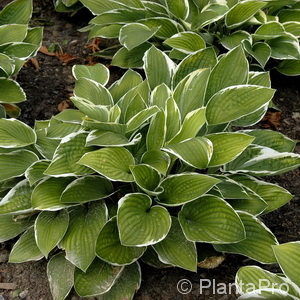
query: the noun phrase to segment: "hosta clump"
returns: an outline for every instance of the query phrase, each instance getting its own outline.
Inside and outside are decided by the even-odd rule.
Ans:
[[[272,246],[277,261],[283,273],[284,274],[275,274],[264,270],[259,267],[255,266],[244,267],[239,270],[236,276],[236,284],[242,296],[238,299],[249,299],[253,300],[258,299],[274,300],[275,299],[282,300],[280,299],[300,300],[300,261],[299,256],[300,246],[300,242],[292,242],[284,244]]]
[[[51,257],[48,266],[48,275],[54,299],[64,299],[73,286],[81,297],[101,295],[100,299],[118,299],[131,298],[140,285],[141,275],[138,259],[157,267],[177,266],[192,271],[197,271],[197,263],[205,259],[208,245],[214,251],[238,253],[264,263],[276,262],[271,246],[278,244],[276,238],[263,224],[258,217],[287,203],[293,197],[287,190],[256,177],[279,174],[300,166],[300,156],[292,153],[295,142],[277,132],[261,130],[231,131],[232,125],[245,126],[256,122],[261,119],[274,93],[270,86],[268,73],[250,72],[247,60],[241,47],[235,48],[226,55],[218,58],[210,48],[206,50],[197,66],[186,61],[177,66],[161,51],[152,46],[146,53],[144,59],[145,81],[136,71],[128,70],[122,78],[107,88],[109,72],[105,66],[98,64],[94,66],[75,66],[73,72],[76,82],[72,100],[77,109],[68,109],[46,121],[37,121],[33,129],[14,119],[0,121],[0,164],[1,170],[0,235],[2,242],[22,234],[10,253],[10,262],[21,262]]]
[[[242,43],[249,59],[256,69],[264,69],[270,58],[274,59],[272,64],[266,67],[278,66],[280,72],[289,75],[300,75],[300,50],[298,38],[300,37],[300,6],[297,0],[286,1],[252,0],[243,1],[235,0],[175,0],[156,0],[151,1],[135,0],[104,0],[100,1],[86,0],[81,0],[82,4],[91,10],[96,16],[87,28],[90,38],[98,37],[109,38],[118,38],[120,44],[99,52],[98,55],[102,56],[113,57],[112,64],[126,68],[141,67],[143,54],[150,48],[151,44],[158,45],[173,59],[181,60],[190,54],[212,46],[223,52],[229,50]],[[61,2],[71,2],[66,0]]]
[[[26,101],[26,95],[18,83],[14,79],[26,61],[31,57],[35,55],[41,44],[43,33],[43,29],[40,27],[30,28],[28,24],[32,14],[32,0],[15,0],[10,3],[0,11],[0,117],[5,117],[6,113],[12,117],[17,117],[21,110],[14,104]]]

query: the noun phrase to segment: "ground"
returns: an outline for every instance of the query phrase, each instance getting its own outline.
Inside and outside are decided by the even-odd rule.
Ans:
[[[74,82],[71,73],[72,64],[88,63],[91,49],[87,47],[87,35],[77,30],[86,25],[90,17],[87,11],[83,11],[73,17],[53,12],[51,0],[36,0],[32,25],[45,25],[45,33],[43,45],[49,48],[59,47],[68,55],[60,56],[61,60],[55,57],[39,53],[37,57],[38,67],[35,61],[27,63],[18,76],[18,80],[27,94],[28,100],[22,104],[22,113],[21,120],[32,125],[35,119],[47,119],[69,104],[68,99],[73,88]],[[213,288],[205,289],[200,296],[200,279],[208,279],[213,280],[217,283],[226,283],[229,290],[229,284],[234,282],[234,275],[240,266],[255,263],[250,260],[238,255],[228,255],[220,267],[212,270],[199,268],[196,274],[176,268],[159,270],[143,265],[143,281],[141,289],[135,297],[136,300],[171,300],[192,299],[219,300],[236,299],[234,292],[230,295],[214,295]],[[13,244],[12,242],[0,245],[0,283],[12,283],[11,289],[0,290],[0,300],[16,299],[39,300],[51,300],[46,274],[46,264],[44,260],[38,262],[19,264],[11,264],[7,263],[9,251]],[[281,132],[294,139],[300,140],[300,112],[299,77],[291,78],[280,75],[276,71],[272,71],[273,87],[278,89],[274,101],[281,110],[281,114],[270,113],[267,120],[260,123],[260,127],[270,127]],[[280,209],[263,217],[264,222],[275,234],[280,242],[294,241],[299,239],[300,233],[299,217],[300,209],[300,171],[296,170],[281,176],[269,178],[270,182],[275,182],[291,191],[295,196],[291,202]],[[192,284],[192,291],[185,295],[178,292],[177,283],[183,279],[188,279]],[[112,81],[120,77],[124,71],[109,66],[107,61],[100,61],[110,68],[112,75]],[[11,1],[5,0],[0,2],[0,7]],[[276,266],[266,266],[271,270],[277,270]],[[69,298],[73,300],[78,299],[73,293]],[[299,145],[295,151],[300,152]]]

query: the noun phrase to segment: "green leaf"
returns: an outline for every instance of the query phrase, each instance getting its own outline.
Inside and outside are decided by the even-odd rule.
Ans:
[[[112,2],[109,0],[103,0],[100,2],[96,0],[81,0],[82,4],[90,10],[95,15],[104,13],[104,12],[120,8],[124,7],[119,3],[117,2]]]
[[[300,246],[300,242],[291,242],[289,243],[273,246],[273,250],[276,257],[278,263],[286,276],[294,283],[298,286],[300,286],[300,263],[299,254]]]
[[[173,77],[173,87],[176,87],[179,82],[189,74],[199,69],[208,68],[212,68],[216,65],[217,61],[216,54],[213,48],[205,48],[191,54],[181,61],[181,62],[176,68],[175,73]]]
[[[182,173],[184,174],[173,175],[169,176],[161,182],[160,186],[163,190],[163,193],[158,196],[158,199],[161,204],[168,206],[177,206],[194,200],[198,198],[209,191],[213,186],[221,181],[217,179],[203,174],[193,173]]]
[[[270,40],[268,43],[271,48],[271,57],[273,58],[282,60],[283,59],[295,59],[299,60],[300,58],[300,48],[298,38],[297,38],[291,34],[286,33],[286,34],[274,39]]]
[[[34,189],[31,197],[32,207],[39,210],[46,210],[55,211],[65,207],[65,206],[60,200],[61,195],[64,190],[71,181],[73,179],[67,178],[48,178],[37,185]]]
[[[114,192],[112,183],[108,180],[99,176],[85,176],[75,180],[68,185],[63,192],[61,196],[61,203],[83,203],[102,199],[110,196]]]
[[[207,168],[212,156],[213,152],[213,147],[212,143],[209,139],[201,137],[197,137],[195,138],[188,139],[176,144],[168,144],[168,146],[163,148],[163,150],[169,153],[174,155],[187,164],[198,169],[203,169]]]
[[[300,75],[300,60],[296,59],[298,60],[287,60],[281,61],[277,68],[279,72],[285,75],[290,76],[296,76]]]
[[[29,167],[35,162],[39,159],[38,158],[36,154],[30,151],[26,150],[17,150],[12,152],[6,153],[1,153],[0,156],[0,171],[1,169],[0,177],[0,181],[23,175],[28,167]]]
[[[232,133],[229,132],[225,133],[221,133],[211,134],[204,137],[211,141],[213,145],[213,151],[211,159],[209,163],[209,167],[222,165],[227,163],[235,159],[239,155],[253,142],[254,138],[248,135],[241,133]]]
[[[113,101],[112,97],[110,93],[104,86],[97,82],[93,80],[83,77],[82,77],[77,80],[75,84],[74,95],[80,98],[83,98],[88,100],[94,104],[97,105],[113,105]]]
[[[255,129],[251,130],[248,130],[242,131],[248,135],[255,137],[253,143],[259,145],[269,147],[279,152],[293,152],[296,144],[296,142],[279,132],[271,130],[266,130]]]
[[[89,147],[85,147],[87,133],[83,132],[77,132],[69,135],[62,139],[59,145],[54,154],[53,159],[51,163],[44,173],[46,175],[57,177],[61,177],[82,175],[89,174],[92,172],[90,169],[76,163],[86,153],[94,149]]]
[[[251,284],[252,290],[258,290],[262,288],[261,285],[262,282],[267,282],[272,283],[272,288],[277,289],[284,287],[288,287],[290,293],[299,296],[299,292],[297,293],[294,286],[288,283],[286,279],[268,271],[262,269],[262,268],[255,266],[246,266],[248,267],[243,267],[238,270],[235,281],[239,289],[242,294],[247,293],[247,286],[249,287]],[[274,247],[280,247],[279,245]]]
[[[25,176],[29,182],[30,186],[32,186],[39,181],[45,177],[44,172],[48,167],[50,163],[50,161],[43,160],[39,160],[31,165],[26,171],[25,174]]]
[[[291,295],[284,290],[282,289],[274,289],[271,288],[267,289],[263,289],[252,291],[251,293],[243,295],[244,296],[239,297],[239,300],[244,300],[248,299],[255,300],[267,299],[276,300],[283,300],[281,299],[288,300],[299,300],[299,298]]]
[[[75,79],[77,80],[81,78],[85,78],[89,79],[94,80],[104,86],[108,83],[109,77],[109,71],[107,67],[106,67],[102,64],[96,64],[91,66],[81,65],[75,65],[72,70],[72,73]]]
[[[60,140],[57,140],[49,138],[46,135],[46,129],[41,129],[36,131],[37,139],[37,141],[35,145],[34,145],[41,155],[47,159],[51,160],[53,157],[54,153],[60,142]]]
[[[181,113],[182,120],[186,115],[192,111],[197,109],[203,107],[205,102],[205,96],[207,85],[209,79],[210,73],[210,69],[200,69],[195,71],[190,74],[178,84],[174,92],[174,99],[176,102]]]
[[[86,140],[86,146],[90,146],[113,147],[119,147],[135,145],[141,141],[141,135],[139,134],[135,135],[131,140],[131,141],[123,135],[118,133],[106,131],[95,130],[95,131],[90,132]]]
[[[156,195],[156,194],[161,192],[160,190],[156,191],[156,189],[159,184],[161,178],[159,173],[157,170],[150,166],[145,164],[141,164],[139,165],[133,166],[130,168],[135,181],[138,186],[149,195]]]
[[[178,0],[175,2],[171,0],[166,0],[166,5],[169,11],[177,18],[185,20],[187,17],[189,13],[189,4],[188,0]]]
[[[200,108],[195,110],[188,113],[184,119],[183,123],[180,130],[168,143],[171,144],[175,144],[188,139],[196,137],[196,136],[205,123],[206,121],[206,115],[205,117],[206,112],[205,108]]]
[[[174,137],[179,131],[181,126],[181,118],[179,109],[173,97],[171,97],[167,100],[165,109],[166,119],[166,135],[165,140],[168,141]]]
[[[248,80],[249,65],[244,52],[242,46],[238,46],[230,51],[222,57],[213,69],[212,69],[207,88],[206,95],[206,100],[208,100],[214,95],[221,90],[228,87],[236,85],[246,84]],[[240,64],[236,65],[237,60]]]
[[[145,122],[149,119],[160,110],[159,109],[157,106],[151,106],[153,107],[149,107],[141,111],[131,118],[127,123],[127,128],[126,132],[131,132],[137,129]]]
[[[165,143],[166,133],[166,116],[164,112],[165,111],[159,110],[153,117],[150,123],[150,124],[146,138],[146,143],[148,151],[157,150],[158,150],[163,147],[164,143]]]
[[[277,185],[258,180],[254,178],[246,176],[238,176],[233,178],[249,188],[263,199],[268,205],[266,209],[264,210],[264,214],[268,213],[275,210],[289,202],[293,197],[287,190]]]
[[[275,91],[273,89],[259,86],[251,85],[240,85],[226,88],[220,91],[213,96],[208,103],[206,111],[206,117],[209,125],[213,125],[220,124],[235,120],[241,117],[251,113],[257,110],[266,104],[271,100],[273,96]],[[228,113],[224,114],[224,109]]]
[[[261,9],[267,4],[263,2],[256,0],[248,0],[250,1],[239,2],[234,6],[230,9],[230,11],[226,14],[225,21],[226,26],[230,28],[234,28],[246,22],[253,16]]]
[[[13,216],[11,215],[1,215],[0,218],[0,242],[2,243],[11,239],[17,236],[21,233],[26,230],[29,225],[31,225],[31,222],[27,219],[15,220]]]
[[[249,72],[249,77],[248,84],[253,85],[258,85],[267,87],[271,87],[271,83],[270,74],[269,72]]]
[[[146,42],[138,46],[131,50],[129,50],[124,47],[123,47],[117,51],[115,55],[113,57],[111,64],[118,67],[123,68],[138,68],[143,66],[143,58],[145,53],[151,46],[151,44]]]
[[[157,47],[152,46],[145,54],[144,59],[143,57],[144,63],[144,67],[145,71],[151,90],[163,83],[170,87],[171,83],[171,79],[173,75],[176,64],[163,52],[156,48]]]
[[[236,171],[263,176],[266,176],[284,173],[297,168],[300,164],[300,155],[292,153],[286,152],[281,153],[274,150],[270,148],[256,145],[252,145],[245,150],[238,158],[226,166],[227,170]]]
[[[250,41],[244,41],[244,46],[247,52],[255,58],[263,68],[264,68],[271,56],[271,52],[272,52],[270,47],[267,43],[261,42],[256,43],[252,46],[249,42]]]
[[[33,227],[31,227],[24,233],[14,245],[10,253],[9,260],[10,263],[21,263],[29,261],[35,261],[39,260],[44,257],[43,256],[35,242],[34,231]]]
[[[283,23],[284,29],[287,32],[292,34],[298,38],[300,37],[300,22],[298,21],[299,22],[295,22],[291,21],[293,22],[287,22]]]
[[[120,44],[127,48],[129,51],[149,40],[157,31],[160,28],[149,28],[148,26],[138,23],[132,23],[124,25],[121,29],[119,37]]]
[[[136,164],[132,155],[127,149],[123,148],[104,148],[86,154],[80,159],[79,164],[85,165],[91,168],[100,174],[104,176],[113,181],[118,181],[129,182],[133,181],[133,177],[130,172],[130,166]]]
[[[98,300],[111,300],[128,299],[128,300],[132,299],[135,293],[139,288],[141,283],[141,270],[139,265],[137,262],[127,266],[125,266],[119,277],[117,279],[115,283],[109,291],[104,294],[97,296]]]
[[[207,5],[205,5],[201,11],[202,12],[196,16],[198,17],[193,18],[192,27],[195,29],[202,28],[221,19],[226,14],[228,10],[228,6],[222,1],[219,2],[221,3],[207,3]]]
[[[75,266],[66,259],[63,253],[59,253],[52,257],[49,261],[47,267],[47,273],[49,284],[50,289],[53,299],[54,300],[64,300],[70,292],[74,284],[74,276]]]
[[[0,202],[0,216],[1,214],[18,213],[26,213],[31,211],[32,210],[31,205],[31,197],[32,189],[29,184],[30,183],[26,180],[22,180],[11,189]]]
[[[111,94],[115,102],[116,102],[124,96],[124,95],[135,87],[142,83],[143,80],[140,74],[134,71],[129,69],[125,73],[120,79],[116,81],[110,86],[109,91]]]
[[[121,244],[125,246],[137,246],[139,247],[146,246],[157,243],[165,238],[169,231],[171,226],[171,218],[167,210],[163,207],[157,205],[151,207],[152,200],[149,196],[139,193],[135,193],[131,194],[128,194],[118,201],[118,213],[117,215],[119,232]]]
[[[158,150],[151,150],[153,151],[148,151],[143,154],[141,161],[143,163],[151,166],[163,175],[166,175],[168,169],[170,165],[170,158],[168,154],[162,151]]]
[[[11,24],[7,25],[4,25],[0,26],[0,44],[1,46],[6,44],[18,42],[23,42],[26,36],[28,27],[27,25],[17,24]]]
[[[37,138],[35,132],[27,125],[15,119],[0,119],[0,147],[5,148],[15,148],[24,147],[35,143]]]
[[[11,76],[14,71],[14,67],[15,68],[13,64],[13,60],[8,56],[2,53],[0,53],[0,70],[2,74],[2,70],[5,74],[3,75],[7,76]]]
[[[215,196],[207,195],[184,205],[178,215],[180,224],[187,239],[191,241],[206,242],[217,244],[224,243],[237,243],[245,238],[245,230],[241,219],[231,206],[221,198]]]
[[[142,256],[146,249],[146,247],[127,247],[122,245],[120,241],[118,228],[117,221],[116,217],[111,218],[104,226],[101,231],[98,238],[96,248],[96,253],[98,257],[107,262],[114,265],[127,265],[132,263]]]
[[[160,260],[164,263],[168,264],[185,269],[190,271],[197,272],[197,252],[195,243],[187,240],[183,233],[177,218],[172,217],[172,225],[170,230],[166,238],[162,241],[152,246],[157,253]]]
[[[241,41],[247,40],[252,41],[252,37],[251,36],[247,31],[246,31],[241,30],[233,32],[231,35],[225,36],[220,40],[220,41],[223,47],[229,50],[230,50],[238,46],[243,42]]]
[[[107,221],[108,215],[107,208],[103,202],[90,203],[89,207],[78,207],[73,209],[70,213],[70,223],[67,231],[63,239],[60,244],[60,247],[66,251],[66,259],[70,261],[74,265],[83,271],[89,273],[87,270],[93,261],[95,257],[96,244],[99,233]],[[76,275],[75,280],[76,282]]]
[[[274,21],[270,22],[268,22],[263,24],[255,31],[254,36],[256,39],[260,39],[265,40],[272,39],[276,37],[280,37],[280,36],[284,35],[285,31],[283,26],[281,23]]]
[[[294,21],[299,22],[300,20],[300,9],[281,9],[278,14],[279,20],[281,23],[286,22]]]
[[[273,253],[272,246],[278,244],[278,243],[275,237],[272,233],[263,223],[253,216],[249,214],[244,212],[240,212],[239,215],[244,225],[246,232],[246,239],[239,242],[233,244],[221,245],[214,245],[216,250],[230,253],[234,253],[244,255],[259,262],[264,263],[275,263],[276,259]]]
[[[174,35],[168,39],[166,39],[163,43],[170,47],[180,51],[181,52],[188,54],[195,52],[206,47],[206,44],[204,40],[199,34],[189,31],[184,31],[186,32],[181,32]]]
[[[49,212],[45,211],[40,213],[36,219],[34,228],[35,230],[35,237],[37,245],[42,253],[47,258],[51,250],[53,250],[63,238],[67,230],[69,223],[69,213],[65,210],[61,210],[56,212]]]
[[[91,297],[100,295],[105,293],[109,291],[112,287],[121,273],[124,267],[118,266],[113,266],[97,258],[85,272],[79,269],[75,269],[75,283],[74,287],[77,294],[82,297]]]
[[[32,1],[30,0],[15,0],[10,3],[3,8],[0,13],[0,25],[5,24],[27,24],[29,21],[31,17],[32,11]]]

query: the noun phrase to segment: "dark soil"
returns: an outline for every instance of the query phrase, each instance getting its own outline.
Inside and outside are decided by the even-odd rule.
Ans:
[[[67,63],[60,61],[58,58],[39,53],[37,59],[39,66],[39,70],[31,63],[27,63],[18,76],[18,80],[26,92],[28,100],[22,104],[22,114],[20,119],[27,123],[32,125],[35,119],[47,119],[58,112],[63,105],[69,105],[68,99],[73,88],[74,82],[71,73],[72,65],[89,62],[91,51],[87,47],[87,35],[76,30],[86,25],[90,17],[88,11],[82,11],[73,17],[63,14],[55,13],[52,9],[52,0],[36,0],[32,25],[41,25],[45,26],[44,45],[51,48],[55,44],[65,53],[77,58]],[[143,265],[143,280],[141,289],[135,297],[136,300],[149,300],[214,299],[223,300],[237,298],[233,290],[229,295],[229,284],[233,283],[236,271],[243,265],[247,265],[256,263],[239,255],[228,255],[225,260],[218,268],[210,270],[199,268],[196,274],[176,268],[159,270]],[[15,287],[11,290],[0,290],[0,300],[6,299],[51,300],[46,274],[46,261],[35,262],[20,264],[11,264],[7,263],[8,256],[12,243],[5,243],[0,248],[0,283],[14,283]],[[286,188],[296,196],[292,201],[277,211],[263,217],[265,223],[275,234],[280,242],[285,242],[299,240],[300,232],[299,216],[300,210],[300,171],[296,170],[283,175],[267,179]],[[282,132],[293,139],[300,140],[300,80],[298,76],[294,78],[282,76],[272,71],[273,84],[278,90],[275,98],[275,102],[282,112],[282,118],[278,127],[272,128]],[[200,293],[200,279],[215,280],[215,287],[219,282],[227,285],[226,294],[216,294],[212,288],[205,289]],[[177,289],[177,284],[182,278],[190,281],[192,285],[192,291],[185,295],[181,294]],[[110,67],[113,81],[119,78],[125,71]],[[263,266],[272,270],[277,270],[276,266]],[[0,1],[0,7],[9,1]],[[79,299],[75,296],[69,296],[71,300]],[[299,145],[295,151],[300,152]],[[108,66],[108,62],[100,61]],[[189,286],[183,284],[184,289]]]

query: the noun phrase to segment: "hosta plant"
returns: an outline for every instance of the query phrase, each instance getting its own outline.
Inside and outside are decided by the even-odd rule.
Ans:
[[[239,291],[242,296],[238,299],[247,299],[251,300],[260,299],[273,300],[277,299],[296,300],[300,300],[300,260],[299,256],[300,250],[300,242],[292,242],[284,244],[272,246],[277,261],[283,273],[284,274],[275,274],[264,270],[256,266],[250,266],[241,268],[236,275],[236,285]]]
[[[297,0],[280,1],[274,0],[248,0],[244,1],[234,0],[158,0],[154,1],[132,0],[128,1],[120,0],[104,0],[100,1],[88,0],[81,0],[82,4],[91,10],[97,16],[91,20],[89,26],[85,29],[90,31],[89,37],[115,38],[119,39],[119,44],[98,53],[99,56],[113,57],[112,64],[126,68],[141,67],[144,53],[153,45],[165,50],[172,59],[181,60],[191,53],[213,46],[222,54],[242,43],[247,56],[255,69],[264,69],[269,59],[273,58],[273,63],[267,66],[267,70],[275,65],[283,73],[289,75],[300,75],[300,50],[298,38],[300,37],[300,7]],[[62,0],[63,2],[74,3],[74,1]]]
[[[290,201],[292,195],[282,187],[263,181],[264,176],[284,173],[300,166],[300,156],[292,152],[296,143],[278,132],[254,129],[232,132],[232,125],[244,126],[258,122],[273,96],[268,73],[249,72],[248,62],[241,47],[234,48],[227,55],[217,58],[211,48],[204,50],[195,62],[193,56],[177,66],[166,54],[153,46],[144,55],[145,80],[136,71],[128,70],[122,78],[108,87],[109,71],[105,66],[99,64],[92,66],[75,66],[73,72],[76,82],[72,100],[76,109],[68,109],[46,121],[37,121],[33,129],[15,119],[0,119],[0,158],[2,199],[0,203],[0,242],[21,235],[11,250],[9,261],[16,263],[49,258],[48,275],[53,299],[64,299],[72,288],[82,297],[99,295],[100,299],[131,299],[140,285],[141,275],[139,260],[156,267],[175,266],[196,272],[198,263],[207,258],[205,253],[226,252],[242,254],[263,263],[277,262],[271,247],[278,244],[275,235],[260,221],[259,216],[274,210]]]
[[[40,27],[31,28],[28,24],[32,14],[32,0],[16,0],[11,2],[0,11],[0,116],[5,118],[6,114],[12,117],[17,117],[21,111],[15,104],[26,100],[26,95],[15,79],[18,73],[26,61],[31,57],[35,55],[41,44],[43,33],[43,29]]]

